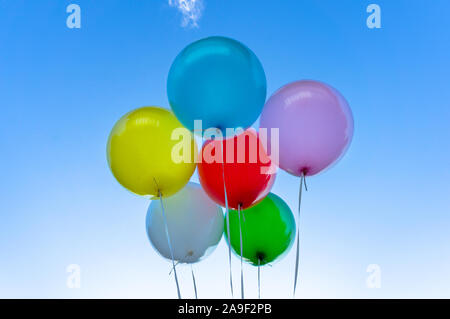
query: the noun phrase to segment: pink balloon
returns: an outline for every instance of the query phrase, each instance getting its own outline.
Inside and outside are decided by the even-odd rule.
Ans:
[[[279,157],[278,166],[291,174],[298,176],[304,175],[309,176],[317,174],[331,165],[343,156],[352,139],[354,126],[352,112],[346,100],[337,90],[326,84],[310,80],[293,82],[283,87],[273,94],[267,102],[262,113],[260,123],[260,129],[267,128],[269,137],[273,128],[279,128]],[[272,153],[275,148],[271,144],[271,138],[267,138],[267,144]]]

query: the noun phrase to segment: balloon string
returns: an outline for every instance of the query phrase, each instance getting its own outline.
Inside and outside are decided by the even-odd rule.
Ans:
[[[194,273],[192,263],[191,266],[191,270],[193,282],[194,291],[195,293],[195,299],[198,299],[197,290],[196,282]]]
[[[301,218],[300,212],[302,196],[302,192],[303,184],[306,186],[305,177],[303,171],[302,173],[300,182],[299,195],[298,213],[297,230],[296,257],[295,269],[294,286],[293,293],[293,297],[295,297],[297,282],[298,275],[299,261],[299,255],[300,235],[299,236],[300,228],[300,216]]]
[[[173,267],[172,267],[169,273],[169,277],[171,275],[174,269]],[[178,260],[175,264],[176,267],[179,263],[179,262]]]
[[[239,203],[238,208],[239,223],[240,239],[240,254],[241,272],[241,298],[244,299],[244,284],[243,265],[243,246],[242,231],[241,212],[241,206]]]
[[[158,188],[158,193],[160,200],[162,213],[164,221],[165,227],[166,236],[168,241],[168,244],[171,256],[175,280],[177,289],[178,299],[181,299],[180,289],[179,286],[176,269],[173,250],[169,233],[168,225],[166,216],[164,208],[162,194],[160,190]]]
[[[261,268],[260,263],[260,258],[258,258],[258,299],[260,299],[260,266]]]
[[[224,188],[225,201],[226,215],[226,221],[228,245],[229,265],[230,286],[232,296],[233,298],[233,291],[232,274],[231,253],[231,235],[230,228],[229,213],[229,209],[228,202],[226,185],[225,180],[225,172],[224,157],[224,153],[223,144],[221,141],[222,151],[222,168]]]

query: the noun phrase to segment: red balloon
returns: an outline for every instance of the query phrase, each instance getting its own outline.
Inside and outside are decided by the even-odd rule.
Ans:
[[[249,208],[265,198],[272,188],[276,174],[276,167],[272,162],[258,136],[252,128],[237,136],[221,140],[212,140],[206,141],[202,148],[200,155],[201,161],[198,167],[199,179],[202,186],[211,199],[220,205],[225,206],[223,171],[225,176],[227,196],[229,208],[237,210],[239,205],[243,209]]]

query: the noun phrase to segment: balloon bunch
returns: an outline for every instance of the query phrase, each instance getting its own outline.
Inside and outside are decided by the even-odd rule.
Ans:
[[[244,298],[243,260],[258,267],[258,295],[260,291],[260,267],[281,258],[292,246],[297,233],[297,249],[294,284],[294,294],[296,289],[299,259],[299,225],[287,204],[271,191],[278,167],[300,178],[298,216],[305,177],[317,174],[338,160],[344,153],[351,141],[353,133],[353,118],[348,104],[338,91],[324,83],[313,81],[300,81],[289,84],[274,93],[266,103],[266,78],[262,65],[254,53],[240,42],[224,37],[210,37],[190,44],[177,56],[170,69],[167,84],[167,93],[172,112],[158,107],[143,107],[124,115],[114,126],[108,140],[107,155],[111,171],[120,184],[132,192],[152,199],[147,215],[146,228],[150,242],[161,255],[171,260],[179,299],[181,297],[176,269],[178,263],[193,264],[203,259],[216,247],[224,232],[228,245],[230,288],[233,295],[233,283],[231,271],[231,250],[241,258],[241,297]],[[188,182],[197,165],[200,185]],[[199,153],[193,133],[200,135],[204,141]],[[259,132],[248,128],[261,116]],[[197,293],[194,273],[191,267],[196,297]],[[225,219],[220,205],[226,209]]]

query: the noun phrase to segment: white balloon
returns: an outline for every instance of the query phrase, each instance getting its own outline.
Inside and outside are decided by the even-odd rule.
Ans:
[[[198,183],[188,183],[183,189],[174,195],[162,199],[167,220],[168,229],[175,260],[181,263],[194,263],[199,261],[211,253],[215,248],[223,235],[224,219],[222,209],[211,200]],[[146,227],[148,236],[153,247],[165,258],[171,259],[160,200],[153,200],[149,207],[146,219]]]

